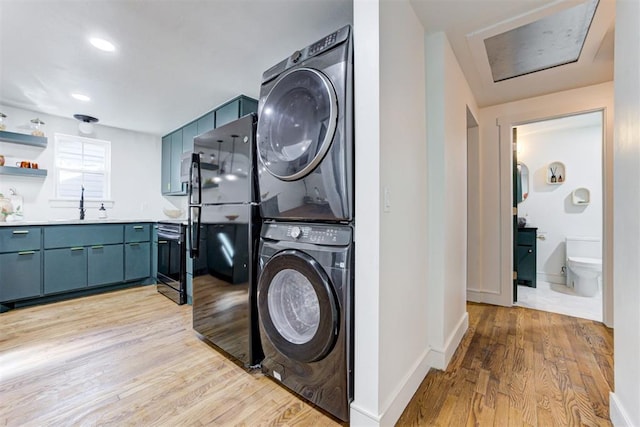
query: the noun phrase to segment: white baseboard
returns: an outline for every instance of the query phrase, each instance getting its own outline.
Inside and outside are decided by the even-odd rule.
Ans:
[[[398,387],[393,393],[389,403],[384,406],[381,415],[375,415],[366,409],[359,406],[357,402],[352,403],[350,409],[350,426],[367,427],[394,426],[397,421],[412,398],[432,366],[428,364],[430,349],[427,349],[405,376],[403,380]]]
[[[610,419],[614,427],[634,427],[634,425],[630,419],[627,413],[624,409],[621,403],[613,392],[610,392]]]
[[[454,330],[449,336],[443,348],[435,348],[428,354],[429,360],[428,359],[429,365],[441,370],[445,370],[459,344],[468,328],[469,320],[467,311],[459,321]]]

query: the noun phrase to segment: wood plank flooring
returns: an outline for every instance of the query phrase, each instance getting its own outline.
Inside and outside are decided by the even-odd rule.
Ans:
[[[518,307],[509,308],[469,303],[468,308],[470,326],[446,371],[431,370],[398,421],[400,426],[610,426],[608,399],[613,386],[613,331],[597,322]]]
[[[63,302],[11,311],[0,315],[0,425],[17,426],[125,425],[148,426],[215,426],[240,425],[337,426],[336,421],[298,398],[258,372],[248,373],[197,337],[191,328],[191,310],[189,306],[178,306],[155,291],[155,287],[147,286]],[[400,419],[397,425],[452,426],[523,426],[608,425],[608,394],[613,385],[612,332],[599,323],[516,307],[511,309],[486,305],[468,304],[470,327],[446,372],[431,370]]]

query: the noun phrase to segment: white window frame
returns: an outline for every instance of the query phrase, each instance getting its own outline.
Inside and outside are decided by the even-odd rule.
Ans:
[[[65,168],[59,167],[58,160],[60,155],[59,150],[59,142],[65,140],[70,140],[81,143],[84,151],[85,144],[100,145],[105,149],[104,171],[100,171],[104,176],[105,186],[103,190],[103,197],[99,198],[92,198],[85,195],[85,200],[92,205],[102,202],[111,202],[111,142],[106,140],[102,140],[91,138],[80,137],[80,136],[56,133],[55,138],[54,163],[55,177],[55,196],[53,200],[61,202],[70,201],[77,203],[80,198],[59,197],[60,171],[66,171],[84,173],[96,173],[96,171],[83,168]],[[65,203],[59,207],[66,207]]]

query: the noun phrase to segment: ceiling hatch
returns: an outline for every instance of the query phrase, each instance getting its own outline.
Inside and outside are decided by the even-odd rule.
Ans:
[[[545,17],[527,24],[485,39],[484,42],[494,83],[558,66],[578,61],[590,26],[598,4],[598,0],[589,0],[578,5]]]

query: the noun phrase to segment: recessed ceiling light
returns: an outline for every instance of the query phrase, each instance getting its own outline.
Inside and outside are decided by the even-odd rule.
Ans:
[[[94,37],[89,39],[90,43],[95,47],[98,49],[103,50],[101,51],[111,52],[115,51],[115,46],[110,42],[106,40],[101,38]]]
[[[86,102],[90,101],[90,97],[86,95],[78,93],[72,93],[71,95],[74,99]]]

